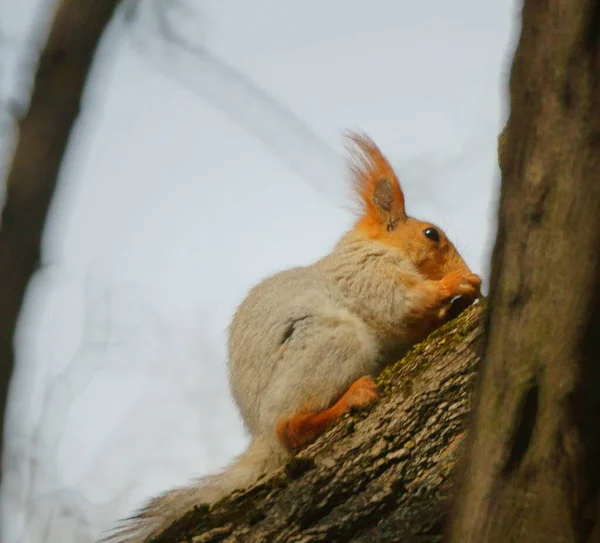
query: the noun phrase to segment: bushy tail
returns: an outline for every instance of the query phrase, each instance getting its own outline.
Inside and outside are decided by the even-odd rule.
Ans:
[[[193,481],[189,486],[177,488],[153,499],[134,516],[124,520],[121,526],[117,527],[113,533],[100,541],[108,543],[145,543],[156,537],[173,523],[197,505],[214,503],[237,489],[249,487],[263,475],[275,470],[284,463],[288,453],[273,440],[267,440],[259,436],[252,439],[247,450],[243,453],[227,468],[221,473]]]

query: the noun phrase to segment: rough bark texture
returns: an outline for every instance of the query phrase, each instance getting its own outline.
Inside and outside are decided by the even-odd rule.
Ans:
[[[28,284],[39,264],[41,238],[49,206],[56,187],[60,166],[71,133],[79,113],[83,89],[97,45],[105,27],[113,16],[118,0],[60,0],[50,35],[39,62],[29,109],[19,124],[19,137],[7,182],[5,204],[2,213],[0,231],[0,438],[4,435],[4,417],[9,385],[14,363],[13,340],[17,322]]]
[[[524,0],[522,30],[513,64],[510,83],[511,116],[499,144],[502,174],[498,235],[493,258],[485,357],[475,403],[474,425],[468,440],[460,498],[452,528],[452,542],[588,542],[600,540],[600,66],[600,0]]]
[[[236,493],[216,504],[212,509],[198,508],[177,522],[156,539],[156,543],[237,541],[242,542],[379,542],[440,542],[447,511],[453,470],[464,434],[464,422],[469,412],[471,391],[480,351],[482,303],[470,308],[413,349],[402,361],[384,371],[379,380],[383,397],[372,410],[347,416],[296,457],[283,469],[249,489]]]

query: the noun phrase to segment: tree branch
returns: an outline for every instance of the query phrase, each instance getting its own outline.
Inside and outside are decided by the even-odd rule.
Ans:
[[[165,531],[154,543],[240,541],[249,542],[369,542],[376,541],[431,542],[440,541],[448,508],[453,470],[464,436],[465,420],[469,412],[471,393],[480,351],[482,303],[470,308],[411,350],[403,360],[383,372],[379,380],[383,396],[373,410],[347,416],[288,463],[286,467],[247,490],[235,493],[213,506],[196,508]]]
[[[60,0],[47,44],[40,58],[29,109],[19,124],[19,137],[7,181],[5,205],[2,212],[0,232],[0,437],[4,437],[4,417],[10,380],[14,364],[14,334],[28,284],[39,266],[42,234],[47,214],[57,183],[61,163],[74,126],[79,114],[83,90],[97,46],[104,30],[119,4],[119,0]]]

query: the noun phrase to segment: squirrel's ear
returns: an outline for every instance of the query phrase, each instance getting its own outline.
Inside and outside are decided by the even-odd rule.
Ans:
[[[366,215],[378,222],[389,231],[394,230],[398,224],[406,219],[404,196],[397,178],[389,162],[377,146],[367,135],[350,132],[345,133],[352,144],[351,153],[352,161],[350,166],[355,190]]]

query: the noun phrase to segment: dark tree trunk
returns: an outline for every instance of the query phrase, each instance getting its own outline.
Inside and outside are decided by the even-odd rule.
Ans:
[[[238,492],[216,504],[211,510],[201,507],[191,511],[157,538],[154,543],[205,542],[283,543],[302,542],[380,542],[431,543],[441,541],[452,488],[452,473],[464,436],[464,423],[470,411],[470,397],[480,352],[482,306],[474,306],[417,346],[400,362],[383,373],[379,381],[383,392],[381,400],[372,410],[347,416],[296,457],[283,469],[248,490]]]
[[[27,287],[40,262],[40,244],[47,214],[57,182],[60,166],[72,131],[79,114],[82,94],[96,48],[104,30],[113,15],[119,0],[60,0],[48,41],[40,59],[29,109],[19,124],[19,137],[7,182],[5,204],[2,213],[0,229],[0,437],[4,437],[4,418],[10,380],[14,364],[14,334]]]
[[[466,449],[458,506],[450,532],[455,543],[536,542],[600,542],[599,506],[600,476],[600,0],[524,0],[521,36],[513,63],[510,84],[510,118],[500,142],[502,178],[498,233],[493,259],[485,354],[476,397],[473,424]]]

